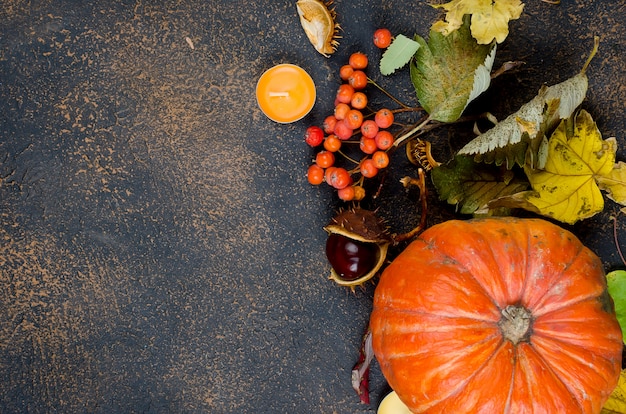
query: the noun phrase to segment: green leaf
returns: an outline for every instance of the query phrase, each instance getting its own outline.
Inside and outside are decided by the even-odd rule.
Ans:
[[[459,118],[469,103],[488,88],[491,79],[490,74],[496,51],[495,43],[488,45],[479,45],[469,32],[469,16],[465,16],[463,26],[446,36],[436,30],[431,30],[428,43],[417,35],[416,40],[420,46],[410,66],[412,82],[415,88],[419,102],[433,120],[444,122],[454,122]]]
[[[380,61],[380,70],[382,75],[390,75],[407,64],[415,54],[420,47],[419,43],[401,34],[397,35],[384,53]]]
[[[626,333],[626,270],[615,270],[607,274],[607,285],[609,294],[613,300],[616,314],[619,323],[623,333]]]
[[[473,161],[472,157],[457,155],[452,161],[434,168],[431,172],[432,180],[441,199],[457,206],[460,213],[465,214],[472,214],[481,209],[491,210],[487,207],[489,202],[495,199],[524,191],[528,188],[528,182],[517,177],[513,171],[500,168],[492,164],[480,164]]]

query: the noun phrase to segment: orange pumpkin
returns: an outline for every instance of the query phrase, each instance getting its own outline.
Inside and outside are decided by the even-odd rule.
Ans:
[[[602,262],[571,233],[544,220],[532,219],[493,218],[464,221],[450,221],[431,227],[405,249],[385,270],[376,289],[370,324],[375,355],[389,384],[413,413],[598,413],[617,383],[620,372],[623,339],[607,289]]]

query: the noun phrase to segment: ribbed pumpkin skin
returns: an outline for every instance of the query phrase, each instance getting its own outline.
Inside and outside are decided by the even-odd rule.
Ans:
[[[450,221],[431,227],[405,249],[385,270],[376,289],[370,324],[375,355],[389,384],[414,413],[598,413],[617,383],[621,367],[622,336],[607,289],[602,262],[572,234],[547,221],[535,219],[493,218],[464,221]],[[527,338],[516,345],[504,338],[498,324],[507,305],[521,305],[531,313],[531,329]]]

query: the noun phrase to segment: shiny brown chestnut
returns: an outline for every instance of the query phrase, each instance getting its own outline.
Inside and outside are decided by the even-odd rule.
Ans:
[[[360,208],[355,208],[342,211],[324,228],[329,234],[326,246],[326,254],[332,268],[330,278],[340,285],[353,288],[364,283],[374,277],[384,264],[389,246],[392,240],[391,236],[383,222],[371,211]]]

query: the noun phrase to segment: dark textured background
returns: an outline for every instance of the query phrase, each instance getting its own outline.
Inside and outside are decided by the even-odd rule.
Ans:
[[[306,126],[320,123],[331,110],[338,70],[352,51],[364,50],[375,63],[381,53],[371,45],[372,30],[385,25],[395,33],[424,35],[438,13],[422,0],[336,1],[343,37],[339,51],[328,60],[315,52],[300,27],[294,1],[129,1],[1,0],[0,5],[0,413],[183,413],[346,413],[373,412],[386,386],[375,364],[372,374],[372,407],[361,405],[350,387],[350,374],[369,315],[373,284],[353,294],[325,279],[329,270],[323,254],[325,234],[322,228],[339,204],[327,187],[310,187],[304,174],[313,154],[301,138]],[[512,33],[499,50],[498,60],[525,60],[523,68],[497,79],[472,109],[490,110],[502,119],[534,96],[542,83],[555,84],[579,72],[596,34],[602,37],[600,49],[589,70],[590,86],[584,107],[592,113],[605,137],[616,136],[624,160],[626,83],[626,7],[623,0],[563,1],[559,6],[528,0],[523,17],[511,24]],[[267,120],[257,107],[253,89],[263,70],[283,61],[300,65],[311,73],[319,89],[316,107],[303,121],[283,126]],[[376,206],[397,232],[414,223],[416,194],[400,190],[395,176],[411,170],[400,153]],[[613,239],[612,220],[620,208],[609,201],[603,213],[570,228],[601,256],[608,270],[621,265]],[[368,73],[406,101],[416,103],[406,70],[383,80],[374,64]],[[454,209],[431,198],[430,224],[452,216]],[[457,128],[433,133],[439,154],[449,155],[447,139]],[[617,226],[626,241],[621,215]]]

